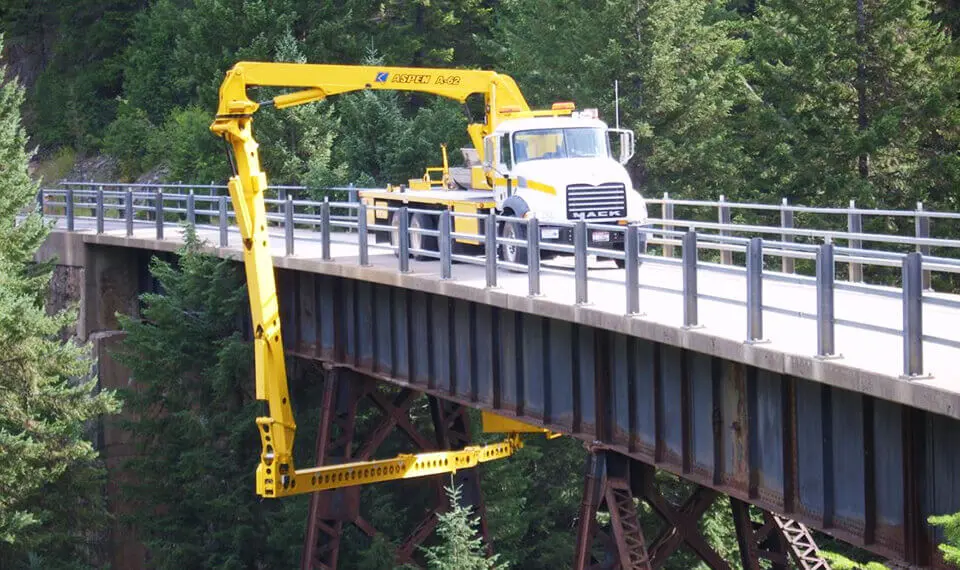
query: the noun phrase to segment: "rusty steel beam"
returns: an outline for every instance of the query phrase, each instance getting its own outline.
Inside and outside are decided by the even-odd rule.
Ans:
[[[410,420],[409,411],[421,393],[407,389],[393,390],[393,397],[383,391],[372,378],[344,369],[334,368],[328,371],[324,387],[316,448],[317,466],[372,459],[391,433],[400,432],[411,442],[417,451],[433,451],[441,449],[458,449],[470,444],[469,417],[466,406],[429,397],[434,427],[434,439],[427,437]],[[301,562],[302,570],[336,570],[344,525],[352,524],[369,537],[376,536],[380,532],[360,514],[360,485],[312,494],[306,536]],[[414,558],[420,546],[433,532],[437,523],[437,516],[450,508],[443,488],[444,476],[437,476],[427,479],[434,490],[435,502],[421,521],[395,551],[395,559],[398,564],[417,564]],[[458,483],[464,487],[464,502],[469,504],[481,519],[481,531],[485,541],[487,536],[485,516],[477,469],[467,469],[456,473]],[[380,413],[380,420],[363,441],[357,437],[356,424],[358,410],[366,401]]]
[[[646,542],[639,524],[633,493],[628,482],[622,478],[616,478],[607,480],[604,497],[611,519],[611,526],[618,555],[621,569],[638,570],[652,570],[646,547]]]
[[[662,567],[666,561],[683,543],[705,563],[711,568],[717,570],[729,570],[729,565],[707,542],[699,530],[698,521],[714,502],[718,495],[715,491],[699,485],[686,501],[678,508],[668,501],[662,494],[653,481],[653,468],[649,467],[650,471],[645,477],[646,483],[643,490],[643,498],[667,525],[651,545],[649,550],[654,569]]]
[[[359,488],[346,488],[311,495],[307,528],[301,562],[301,570],[336,570],[339,555],[340,541],[345,523],[354,521],[358,514]],[[335,368],[327,371],[323,392],[315,456],[317,466],[349,462],[353,457],[352,449],[355,430],[357,408],[368,387],[366,383],[340,382],[338,376],[344,372]]]
[[[772,565],[772,570],[788,570],[788,564],[785,541],[778,528],[765,518],[764,523],[755,522],[751,517],[749,504],[731,497],[731,508],[736,529],[741,562],[744,570],[761,570],[761,560],[768,560]]]
[[[789,545],[790,553],[797,565],[803,570],[830,570],[829,562],[822,557],[812,535],[807,527],[801,523],[768,513],[773,518]]]
[[[751,515],[751,506],[743,501],[731,497],[731,508],[736,529],[741,560],[744,570],[759,570],[766,567],[761,565],[762,560],[769,560],[771,570],[789,570],[791,558],[800,570],[830,570],[829,562],[822,557],[811,533],[803,524],[761,509],[762,522],[754,520]]]
[[[577,570],[585,570],[593,567],[592,548],[597,531],[596,514],[600,506],[603,495],[603,483],[605,472],[605,463],[601,455],[597,453],[588,453],[584,473],[584,484],[577,529],[575,558],[573,568]]]
[[[616,568],[620,570],[653,570],[647,551],[645,539],[638,519],[630,474],[630,460],[625,456],[602,450],[592,450],[587,459],[584,482],[584,491],[578,528],[574,568],[580,570],[595,568]],[[602,505],[606,506],[610,518],[611,538],[597,530],[596,515]],[[596,560],[592,554],[595,538],[603,534],[606,560]]]

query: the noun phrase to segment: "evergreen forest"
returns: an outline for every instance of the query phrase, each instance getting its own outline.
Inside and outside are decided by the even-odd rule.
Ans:
[[[224,184],[230,168],[222,142],[209,132],[224,72],[240,60],[494,69],[512,76],[533,108],[571,100],[614,122],[614,81],[619,85],[619,122],[637,135],[637,154],[627,167],[638,189],[648,195],[814,205],[856,204],[869,208],[960,210],[960,8],[956,0],[113,0],[0,0],[3,76],[0,92],[0,570],[110,568],[111,533],[134,536],[147,567],[161,569],[218,568],[244,570],[299,567],[309,497],[260,502],[250,489],[260,449],[254,418],[261,412],[252,388],[253,350],[240,331],[247,299],[242,271],[235,264],[205,254],[192,232],[180,252],[153,260],[149,271],[158,288],[140,298],[140,315],[120,317],[125,338],[114,354],[136,377],[136,385],[116,392],[97,389],[90,347],[69,338],[77,311],[44,309],[53,267],[32,261],[50,229],[33,209],[39,183],[67,179]],[[404,182],[439,162],[441,142],[453,149],[467,145],[466,118],[459,104],[427,96],[362,91],[288,110],[265,108],[257,116],[256,131],[270,183],[323,187]],[[483,467],[485,518],[493,554],[480,543],[477,514],[460,504],[461,489],[450,481],[447,509],[417,559],[429,570],[508,568],[533,570],[571,567],[586,452],[575,440],[531,438],[518,456]],[[426,490],[392,483],[362,489],[364,516],[383,533],[372,540],[354,527],[346,528],[339,565],[342,570],[395,569],[393,553],[425,508]],[[106,474],[96,437],[107,423],[129,434],[136,450],[117,491],[129,509],[116,513],[105,504]],[[721,499],[702,519],[701,531],[715,549],[739,569],[730,504]],[[321,398],[309,362],[291,364],[297,414],[315,418]],[[817,537],[837,568],[884,568],[883,561],[824,536]],[[960,515],[935,516],[945,560],[960,565]],[[685,482],[660,473],[659,486],[679,499],[690,492]],[[699,567],[692,553],[680,550],[666,568],[681,570]],[[431,419],[425,401],[411,407],[411,422],[425,427]],[[641,522],[652,535],[659,519],[642,503]],[[306,421],[297,437],[309,448],[316,435]],[[403,441],[389,439],[384,452],[405,451]],[[933,228],[939,237],[959,237],[945,226]]]

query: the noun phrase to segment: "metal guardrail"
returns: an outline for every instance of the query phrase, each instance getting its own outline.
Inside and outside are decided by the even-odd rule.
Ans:
[[[785,313],[817,321],[817,357],[837,358],[835,328],[837,324],[903,336],[903,375],[909,379],[924,376],[923,342],[960,348],[960,340],[923,335],[922,313],[925,304],[960,307],[960,302],[929,295],[930,272],[960,273],[960,259],[929,256],[931,247],[960,250],[960,241],[929,237],[931,218],[960,219],[960,214],[924,211],[888,211],[794,206],[728,203],[722,198],[716,202],[663,199],[647,200],[661,207],[661,218],[651,218],[647,224],[609,225],[578,221],[548,222],[551,227],[569,228],[573,234],[573,245],[541,242],[540,221],[491,214],[479,215],[402,207],[372,207],[352,199],[346,202],[295,199],[293,195],[307,191],[305,187],[272,187],[285,193],[266,199],[274,233],[282,233],[286,255],[295,255],[297,241],[320,242],[322,260],[332,261],[331,245],[342,232],[357,232],[358,264],[370,265],[370,249],[391,250],[397,255],[399,272],[410,272],[410,257],[439,260],[441,279],[452,279],[453,262],[485,266],[485,286],[497,288],[499,269],[528,274],[528,295],[540,296],[542,273],[570,273],[541,263],[543,252],[574,256],[574,303],[588,304],[590,281],[613,281],[587,274],[589,254],[623,261],[625,271],[624,290],[626,315],[642,316],[640,290],[645,289],[682,296],[682,327],[699,328],[699,299],[746,306],[747,343],[763,342],[764,313]],[[37,198],[45,215],[63,215],[67,231],[76,231],[76,220],[93,220],[96,233],[104,233],[106,220],[123,220],[127,236],[132,236],[136,227],[153,226],[157,240],[163,240],[166,225],[187,223],[219,231],[219,247],[229,247],[233,214],[224,186],[103,184],[65,183],[58,187],[41,189]],[[836,289],[869,289],[871,293],[902,298],[903,324],[901,330],[836,318],[833,308]],[[763,305],[763,279],[813,284],[818,295],[814,315]],[[746,301],[701,292],[697,280],[699,267],[746,276]],[[862,216],[884,215],[916,218],[917,236],[863,233]],[[681,282],[677,288],[641,284],[638,271],[642,262],[680,266]],[[792,212],[847,215],[849,231],[793,228]],[[899,267],[902,291],[878,288],[863,283],[863,266]],[[780,226],[732,224],[730,210],[781,211]],[[718,223],[683,219],[675,216],[676,206],[716,207]],[[623,251],[589,243],[592,230],[623,234]],[[456,218],[478,218],[484,228],[481,236],[454,232]],[[454,253],[454,240],[468,238],[482,244],[482,257]],[[500,247],[520,247],[528,256],[524,266],[499,259]],[[914,247],[917,251],[907,253],[862,249],[864,244],[893,244]],[[496,230],[507,222],[523,229],[521,239],[507,239]],[[368,223],[369,210],[386,211],[395,224]],[[815,261],[813,277],[796,274],[796,259]],[[781,258],[781,272],[764,272],[764,257]],[[371,231],[391,234],[389,247],[370,242]],[[701,249],[719,252],[719,264],[699,260]],[[849,264],[849,282],[837,281],[837,263]],[[650,255],[639,249],[642,243],[662,245],[661,255]],[[733,266],[733,253],[744,253],[744,267]],[[335,192],[360,190],[352,187],[326,189]],[[847,241],[848,247],[837,247],[835,240]],[[681,259],[673,258],[675,248],[681,248]],[[419,227],[410,224],[415,214]]]

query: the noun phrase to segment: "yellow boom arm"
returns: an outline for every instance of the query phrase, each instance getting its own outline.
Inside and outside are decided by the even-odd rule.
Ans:
[[[467,127],[472,143],[483,160],[483,137],[493,132],[500,120],[501,110],[517,113],[531,110],[512,77],[491,71],[394,67],[252,62],[239,62],[230,70],[220,88],[220,96],[214,132],[223,132],[218,123],[250,117],[263,104],[249,100],[247,88],[254,86],[296,88],[301,90],[277,96],[266,102],[280,109],[321,100],[333,95],[368,89],[429,93],[464,103],[470,95],[482,94],[484,98],[485,122],[472,124]]]
[[[520,111],[529,111],[527,104],[511,77],[488,71],[421,69],[413,68],[241,62],[228,72],[220,88],[219,108],[211,130],[229,143],[235,158],[235,174],[230,178],[228,186],[241,236],[255,341],[256,398],[268,402],[268,416],[256,418],[262,442],[261,460],[256,472],[257,494],[266,497],[276,497],[362,483],[435,474],[472,466],[480,462],[508,456],[519,446],[519,439],[513,436],[502,443],[456,451],[398,457],[394,459],[359,464],[296,470],[293,459],[293,446],[296,427],[289,397],[275,279],[267,232],[264,194],[267,184],[265,173],[261,170],[257,144],[252,133],[252,116],[262,104],[249,99],[247,89],[253,86],[290,87],[300,90],[274,97],[269,103],[281,109],[323,99],[331,95],[366,89],[384,89],[430,93],[464,102],[472,94],[483,93],[486,109],[486,123],[469,125],[468,131],[479,154],[483,151],[483,137],[493,131],[498,121],[498,109],[510,108]]]

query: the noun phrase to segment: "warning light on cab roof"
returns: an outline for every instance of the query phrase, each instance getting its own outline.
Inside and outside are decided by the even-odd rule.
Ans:
[[[574,110],[576,105],[572,102],[555,102],[552,106],[552,110],[558,111],[559,110]]]

